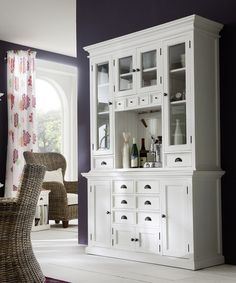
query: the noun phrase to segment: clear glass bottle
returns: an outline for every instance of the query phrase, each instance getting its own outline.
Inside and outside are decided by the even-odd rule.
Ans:
[[[138,160],[139,158],[138,154],[138,150],[136,142],[136,140],[137,139],[133,138],[133,144],[131,150],[131,168],[138,168],[139,164]]]
[[[184,143],[183,140],[183,136],[182,131],[180,125],[180,120],[178,119],[176,119],[176,125],[174,135],[174,143],[175,145],[179,145]]]

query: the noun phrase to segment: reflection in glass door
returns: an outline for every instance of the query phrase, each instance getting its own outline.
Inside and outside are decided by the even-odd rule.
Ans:
[[[148,87],[157,85],[157,61],[156,50],[154,50],[150,51],[141,53],[141,87]]]
[[[169,47],[169,89],[170,93],[169,97],[170,109],[170,123],[169,127],[170,131],[170,138],[169,136],[170,145],[179,145],[186,144],[186,79],[185,56],[185,43],[182,43]]]
[[[110,148],[110,122],[109,99],[109,63],[107,62],[108,63],[97,64],[96,71],[97,69],[96,79],[97,85],[96,83],[97,105],[97,120],[96,118],[97,124],[96,126],[97,130],[97,142],[96,146],[97,150],[109,150]]]
[[[133,89],[133,72],[136,70],[133,70],[133,57],[131,56],[127,56],[129,57],[120,58],[119,61],[119,91],[124,91]]]

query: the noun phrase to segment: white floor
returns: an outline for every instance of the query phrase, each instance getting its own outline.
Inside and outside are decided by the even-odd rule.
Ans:
[[[151,283],[170,283],[168,282],[183,283],[236,283],[236,266],[224,265],[214,267],[198,271],[192,271],[181,269],[149,264],[96,256],[86,255],[84,251],[86,246],[78,245],[77,236],[77,225],[75,224],[64,230],[61,226],[52,225],[50,230],[36,232],[32,232],[32,236],[34,251],[43,271],[46,276],[63,280],[75,283],[142,283],[146,282]]]

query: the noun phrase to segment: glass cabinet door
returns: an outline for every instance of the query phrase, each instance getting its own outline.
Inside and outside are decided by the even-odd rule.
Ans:
[[[110,150],[110,115],[111,111],[110,110],[110,81],[109,62],[102,63],[96,64],[95,68],[96,72],[95,74],[96,78],[95,77],[96,107],[96,144],[95,149],[99,151]]]
[[[133,60],[132,56],[127,56],[129,57],[121,58],[119,60],[119,91],[123,91],[132,89],[133,87]]]
[[[140,53],[141,59],[141,68],[140,73],[141,71],[140,86],[141,88],[145,88],[155,86],[157,86],[157,67],[160,67],[158,66],[157,65],[157,51],[156,49],[154,50],[143,52]]]
[[[169,84],[168,86],[169,90],[168,92],[169,114],[169,145],[183,145],[187,144],[187,122],[186,99],[186,67],[185,62],[186,46],[185,42],[176,45],[168,46],[168,55],[167,53],[168,61],[167,65],[168,79]]]

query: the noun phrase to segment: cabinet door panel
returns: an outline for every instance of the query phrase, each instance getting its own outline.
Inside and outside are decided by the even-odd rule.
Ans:
[[[104,247],[109,247],[111,242],[111,212],[110,214],[111,202],[110,198],[111,196],[111,190],[109,182],[97,182],[93,185],[92,196],[92,201],[89,208],[91,212],[93,220],[92,234],[93,243],[92,244],[97,246]]]
[[[146,229],[137,229],[136,235],[136,239],[138,239],[138,241],[136,241],[136,251],[154,253],[159,253],[161,252],[160,237],[160,231],[155,229],[150,229],[144,228]]]
[[[113,227],[114,238],[113,245],[115,248],[122,249],[134,250],[135,248],[135,230],[134,228],[122,225],[117,225]]]
[[[133,94],[136,89],[136,71],[135,67],[136,61],[135,63],[136,58],[134,49],[130,51],[121,53],[117,55],[115,62],[115,67],[116,65],[115,72],[115,91],[117,95],[126,95]]]
[[[137,51],[137,91],[145,92],[148,91],[153,91],[159,89],[160,89],[162,81],[161,74],[162,66],[161,68],[160,52],[160,48],[158,43],[150,46],[150,44],[146,47],[139,48]]]
[[[190,241],[191,222],[190,203],[189,186],[183,179],[183,182],[179,181],[174,182],[170,182],[163,184],[162,193],[162,221],[163,243],[163,254],[165,255],[179,257],[189,257]]]
[[[191,81],[190,68],[191,54],[189,46],[189,39],[188,36],[164,42],[164,92],[166,95],[164,100],[164,104],[166,109],[165,120],[165,129],[167,129],[165,137],[165,141],[167,149],[173,151],[191,149],[191,141],[190,137],[191,133],[191,121],[190,117],[191,109],[191,95],[190,79]]]
[[[112,133],[112,103],[111,105],[112,97],[112,83],[111,62],[111,58],[100,58],[92,62],[92,76],[93,80],[92,87],[92,92],[93,96],[91,100],[93,108],[91,115],[92,129],[93,151],[94,154],[108,154],[112,153],[112,139],[111,141]]]

